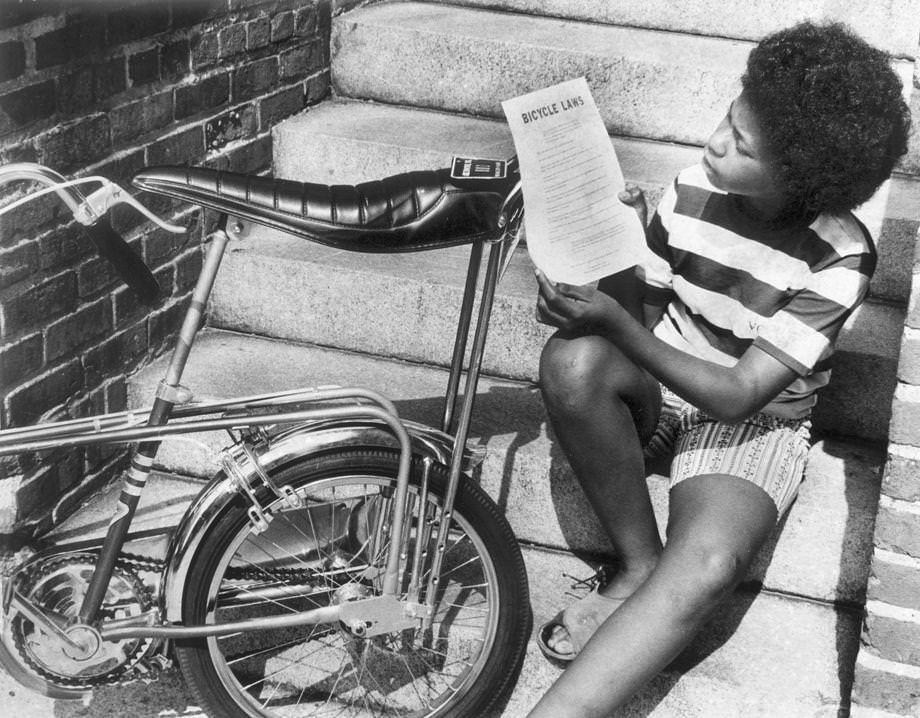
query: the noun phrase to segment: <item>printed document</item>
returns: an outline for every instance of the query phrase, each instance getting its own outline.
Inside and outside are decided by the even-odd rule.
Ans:
[[[524,200],[527,247],[533,262],[552,281],[579,285],[587,284],[636,264],[645,248],[644,231],[635,210],[621,202],[617,195],[624,187],[624,180],[611,142],[585,79],[581,77],[506,101],[502,105],[511,129],[520,167]]]

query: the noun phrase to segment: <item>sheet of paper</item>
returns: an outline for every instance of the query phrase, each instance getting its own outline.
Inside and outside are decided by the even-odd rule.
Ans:
[[[624,180],[611,142],[585,79],[581,77],[505,101],[502,105],[510,126],[520,166],[524,199],[527,248],[533,262],[553,281],[575,284],[587,284],[636,264],[645,244],[643,228],[634,209],[622,203],[617,196],[624,186]]]

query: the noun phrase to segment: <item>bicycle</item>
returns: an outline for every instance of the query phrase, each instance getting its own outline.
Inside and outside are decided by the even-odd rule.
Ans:
[[[495,288],[522,233],[523,209],[517,165],[513,159],[486,178],[464,178],[455,168],[403,174],[354,186],[328,186],[189,167],[146,168],[132,179],[135,187],[218,212],[219,218],[166,372],[149,409],[0,430],[0,456],[57,448],[116,443],[133,446],[129,467],[123,473],[119,501],[104,540],[44,547],[8,574],[3,585],[0,664],[23,685],[56,698],[77,698],[97,686],[134,680],[175,657],[196,700],[213,716],[306,716],[315,715],[484,716],[500,709],[520,671],[531,626],[527,578],[519,547],[502,512],[470,476],[485,452],[467,439]],[[317,387],[198,403],[180,383],[226,246],[256,223],[355,252],[410,252],[469,243],[470,257],[440,429],[401,419],[390,399],[365,388]],[[228,431],[231,442],[220,454],[220,468],[191,504],[173,532],[163,561],[124,552],[133,516],[163,439],[215,429]],[[0,168],[0,184],[27,179],[43,187],[2,210],[50,193],[59,196],[128,285],[146,302],[155,303],[159,290],[150,271],[105,219],[112,206],[126,202],[169,231],[184,231],[156,217],[125,190],[101,176],[69,180],[40,165],[21,163]],[[485,245],[490,248],[482,290],[477,291]],[[101,185],[87,195],[77,187],[88,183]]]

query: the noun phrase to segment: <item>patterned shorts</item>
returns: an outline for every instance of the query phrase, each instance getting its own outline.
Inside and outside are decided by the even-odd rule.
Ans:
[[[810,426],[808,419],[785,419],[759,412],[741,423],[731,424],[716,420],[662,386],[662,407],[656,431],[645,447],[645,455],[650,458],[673,451],[670,479],[670,487],[690,477],[707,474],[719,474],[735,476],[753,483],[765,490],[775,503],[780,518],[793,502],[804,474],[805,464],[809,448]]]

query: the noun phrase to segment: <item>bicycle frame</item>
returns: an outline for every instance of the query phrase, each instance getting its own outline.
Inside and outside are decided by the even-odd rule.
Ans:
[[[333,621],[355,626],[369,624],[367,636],[409,628],[430,613],[431,606],[418,605],[421,551],[417,551],[410,582],[412,599],[402,604],[398,599],[399,552],[405,527],[411,457],[416,453],[424,458],[426,470],[434,460],[449,466],[448,485],[431,568],[427,596],[433,600],[454,501],[462,476],[480,462],[484,452],[466,447],[495,289],[522,233],[520,208],[510,216],[506,199],[493,239],[472,245],[440,431],[400,419],[392,402],[374,391],[358,388],[319,387],[193,404],[190,392],[181,385],[182,376],[204,317],[208,300],[228,242],[246,233],[245,221],[222,214],[216,231],[209,236],[207,253],[164,377],[160,383],[151,408],[0,431],[0,456],[62,447],[107,443],[138,443],[124,476],[119,498],[78,616],[79,624],[94,625],[162,440],[175,435],[223,429],[242,432],[238,441],[222,453],[223,478],[208,485],[185,514],[169,545],[158,605],[165,608],[165,624],[158,608],[133,618],[102,622],[97,629],[101,639],[147,638],[191,638]],[[322,448],[341,443],[396,447],[400,457],[394,500],[395,505],[381,595],[298,613],[217,625],[180,626],[182,591],[195,550],[221,508],[241,494],[250,502],[249,516],[257,531],[272,519],[255,494],[267,488],[271,497],[293,504],[299,500],[288,487],[277,487],[270,476],[274,468],[295,456],[308,456]],[[98,217],[100,200],[90,201],[54,172],[32,165],[0,169],[0,182],[28,178],[50,186],[33,196],[56,191],[77,217]],[[76,647],[58,624],[14,590],[2,598],[4,611],[14,607],[47,631]],[[473,319],[483,247],[491,244],[469,360],[463,365]],[[107,210],[118,193],[108,190],[101,209]],[[464,372],[466,379],[462,399],[458,391]]]

